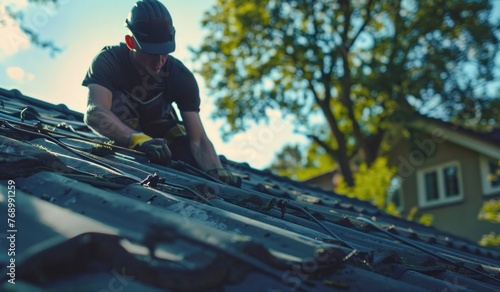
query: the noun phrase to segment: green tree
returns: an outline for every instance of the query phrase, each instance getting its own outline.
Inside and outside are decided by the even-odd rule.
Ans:
[[[0,27],[14,24],[14,25],[18,26],[21,31],[29,40],[32,44],[41,48],[48,49],[53,56],[56,53],[61,52],[61,48],[56,45],[52,40],[44,40],[40,35],[36,26],[30,17],[27,17],[26,13],[26,9],[17,9],[16,6],[11,3],[4,6],[5,7],[0,7]],[[49,9],[56,9],[59,2],[58,0],[28,0],[29,5],[43,8],[45,12]],[[4,41],[17,41],[13,39],[8,38],[17,38],[18,36],[4,36]]]
[[[341,181],[336,191],[340,193],[367,201],[371,201],[375,205],[383,210],[392,209],[389,205],[386,194],[389,185],[392,177],[396,174],[396,168],[387,166],[387,159],[380,157],[369,167],[366,163],[362,163],[359,168],[354,174],[357,183],[352,187],[348,186],[345,181]]]
[[[302,180],[321,174],[331,171],[332,167],[335,163],[332,159],[332,157],[325,152],[324,149],[313,144],[312,146],[305,150],[299,145],[286,145],[277,156],[274,163],[269,168],[269,170],[280,175],[289,177],[295,180]]]
[[[498,51],[498,40],[494,32],[499,26],[488,21],[493,6],[487,1],[458,0],[454,1],[442,0],[431,1],[403,0],[258,0],[249,2],[242,0],[220,0],[206,13],[202,25],[209,30],[200,48],[194,51],[196,60],[203,62],[198,72],[206,79],[208,88],[218,108],[212,117],[228,119],[222,130],[226,137],[245,129],[249,121],[267,121],[266,108],[280,109],[284,114],[294,116],[296,129],[305,134],[337,163],[348,185],[355,184],[349,160],[358,151],[368,167],[376,160],[386,130],[396,121],[402,121],[419,113],[428,113],[437,108],[448,118],[460,116],[465,104],[479,106],[492,98],[484,85],[493,79],[494,58]],[[311,117],[321,117],[321,122],[311,122]]]
[[[498,224],[500,223],[500,199],[493,199],[485,202],[484,203],[478,215],[478,219]],[[490,232],[489,234],[485,234],[482,238],[479,243],[484,246],[500,246],[500,235],[495,232]],[[497,165],[496,172],[490,173],[487,179],[493,182],[500,182],[500,159]]]
[[[500,224],[500,200],[492,200],[488,201],[484,203],[479,213],[478,218],[480,220],[485,220],[493,223]],[[491,233],[483,235],[483,236],[479,243],[484,246],[500,246],[500,235],[495,232],[491,232]]]

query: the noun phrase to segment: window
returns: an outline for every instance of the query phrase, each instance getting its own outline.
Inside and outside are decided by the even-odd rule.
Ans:
[[[429,201],[435,201],[439,199],[438,183],[437,178],[437,173],[436,171],[432,171],[424,174],[425,188],[426,200]]]
[[[403,211],[403,205],[402,184],[403,180],[402,178],[398,176],[394,176],[391,180],[389,186],[387,190],[387,203],[393,203],[397,211]]]
[[[420,207],[426,207],[460,201],[463,197],[463,192],[461,182],[461,174],[459,164],[457,161],[417,171],[417,177],[419,201]]]
[[[482,156],[480,159],[481,178],[482,182],[483,192],[484,195],[489,195],[496,194],[500,193],[500,160],[489,158]]]

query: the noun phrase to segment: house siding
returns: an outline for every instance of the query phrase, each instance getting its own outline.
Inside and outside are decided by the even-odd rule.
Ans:
[[[418,170],[436,166],[454,161],[458,162],[460,166],[460,179],[463,190],[463,201],[431,207],[418,207],[421,213],[433,215],[433,226],[441,230],[461,236],[477,242],[481,239],[482,235],[500,229],[493,223],[477,220],[477,216],[484,201],[491,199],[491,196],[485,197],[482,190],[479,157],[479,153],[447,141],[437,140],[430,135],[421,137],[420,141],[427,141],[411,149],[407,140],[401,140],[390,156],[390,164],[400,167],[400,174],[403,178],[403,200],[405,204],[402,212],[407,214],[412,207],[419,206],[418,199],[418,189],[417,174]],[[422,160],[417,160],[421,157],[426,157]],[[421,156],[425,151],[427,155]]]

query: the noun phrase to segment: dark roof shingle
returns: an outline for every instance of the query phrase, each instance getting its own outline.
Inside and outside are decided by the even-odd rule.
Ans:
[[[68,290],[77,285],[84,290],[101,290],[113,285],[141,291],[181,290],[186,291],[221,289],[231,291],[249,290],[300,291],[333,289],[371,291],[375,289],[404,291],[451,290],[496,290],[500,284],[500,252],[438,230],[386,214],[369,203],[323,190],[220,157],[224,166],[243,178],[242,188],[236,188],[213,180],[183,163],[175,162],[167,167],[149,163],[140,153],[98,144],[106,141],[89,130],[82,122],[82,114],[25,96],[18,92],[0,89],[0,163],[1,214],[7,214],[8,180],[15,181],[16,225],[16,283],[45,290]],[[0,252],[0,264],[6,267],[11,259],[6,252]],[[4,272],[0,288],[9,288],[9,276]],[[7,241],[2,237],[2,250],[7,251]]]

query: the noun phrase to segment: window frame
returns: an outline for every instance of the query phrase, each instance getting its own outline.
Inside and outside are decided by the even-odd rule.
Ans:
[[[496,160],[496,159],[488,157],[481,155],[479,160],[480,164],[481,183],[483,195],[486,196],[496,195],[500,193],[500,185],[495,187],[496,186],[492,186],[490,181],[488,181],[489,169],[489,161],[492,160]]]
[[[462,201],[464,198],[463,180],[462,175],[461,166],[458,160],[454,160],[449,162],[417,170],[417,185],[418,199],[419,207],[431,207],[454,203]],[[446,197],[446,189],[444,177],[443,173],[444,169],[454,166],[457,168],[457,179],[458,187],[459,191],[457,195],[452,197]],[[427,200],[427,197],[425,181],[425,174],[429,173],[431,172],[436,172],[437,176],[438,198],[432,201]]]

